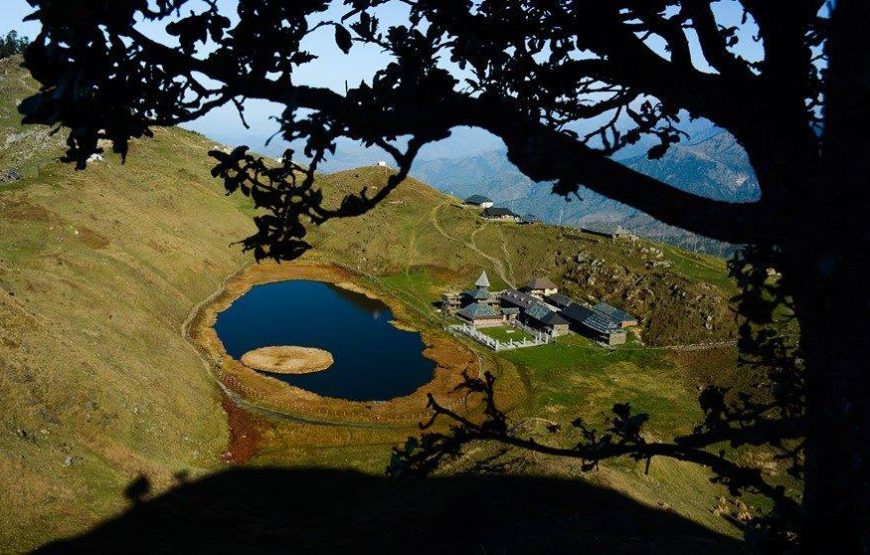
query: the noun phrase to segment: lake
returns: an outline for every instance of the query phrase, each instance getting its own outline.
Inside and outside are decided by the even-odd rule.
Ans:
[[[256,285],[217,316],[215,329],[228,354],[237,360],[248,351],[261,347],[285,345],[315,347],[329,351],[334,356],[334,364],[326,371],[303,375],[267,374],[292,385],[324,396],[359,401],[382,401],[409,394],[433,378],[435,363],[421,355],[425,345],[418,333],[399,330],[390,323],[394,315],[384,303],[326,283],[302,280]]]

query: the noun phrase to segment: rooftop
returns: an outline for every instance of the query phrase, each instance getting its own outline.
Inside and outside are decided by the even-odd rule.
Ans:
[[[562,311],[562,315],[567,319],[586,326],[595,331],[600,333],[607,334],[621,329],[617,321],[605,314],[599,312],[588,307],[573,303]]]
[[[476,302],[465,307],[456,313],[460,316],[470,320],[485,319],[495,319],[502,317],[498,314],[495,309],[488,305],[483,303]]]
[[[616,225],[605,222],[595,222],[586,224],[579,230],[597,235],[613,236],[616,231]]]
[[[615,307],[606,303],[600,302],[593,307],[594,310],[607,316],[621,323],[624,322],[636,321],[637,318]]]
[[[487,288],[483,287],[477,287],[466,293],[474,300],[485,300],[490,298],[491,294]]]
[[[557,285],[555,285],[552,281],[545,277],[536,277],[528,282],[525,287],[526,289],[533,290],[558,289]]]
[[[525,315],[544,324],[549,325],[567,324],[568,321],[542,304],[539,303],[534,305],[527,309]]]
[[[526,309],[539,302],[537,299],[526,293],[516,290],[508,290],[501,293],[501,299],[512,304],[524,309]]]
[[[508,216],[516,218],[519,218],[519,216],[509,209],[502,207],[493,207],[484,209],[483,213],[482,213],[484,217],[488,217],[495,218]]]
[[[473,195],[469,197],[463,201],[467,204],[471,204],[478,205],[485,203],[489,203],[494,202],[490,199],[482,195]]]
[[[557,293],[546,297],[547,301],[556,306],[560,308],[565,308],[574,302],[571,298],[566,295]]]
[[[490,288],[490,282],[487,275],[485,271],[483,271],[475,284],[478,287]]]

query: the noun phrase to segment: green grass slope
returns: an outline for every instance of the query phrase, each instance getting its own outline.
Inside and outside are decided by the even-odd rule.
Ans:
[[[56,160],[62,152],[58,137],[49,137],[43,129],[19,127],[15,104],[35,89],[14,58],[0,61],[0,171],[13,168],[25,175],[22,181],[0,185],[0,492],[0,552],[24,550],[50,538],[78,531],[125,507],[123,489],[140,474],[148,474],[160,488],[171,484],[175,472],[195,473],[218,464],[228,431],[215,386],[196,353],[181,335],[181,327],[191,310],[248,259],[229,243],[248,234],[253,226],[235,198],[224,197],[220,183],[210,179],[207,151],[214,144],[195,134],[176,129],[159,131],[155,140],[136,142],[125,167],[114,154],[80,172]]]

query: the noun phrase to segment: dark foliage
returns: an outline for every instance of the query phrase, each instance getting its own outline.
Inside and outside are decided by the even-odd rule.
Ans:
[[[257,219],[258,232],[243,242],[259,258],[293,259],[307,250],[306,227],[368,211],[400,184],[422,145],[448,136],[454,126],[482,127],[505,141],[509,159],[533,181],[554,181],[553,192],[571,196],[583,186],[643,211],[661,221],[721,241],[750,245],[733,267],[744,288],[738,304],[748,319],[743,342],[747,371],[757,372],[759,394],[746,397],[711,387],[700,398],[707,418],[693,435],[660,445],[644,441],[643,418],[626,405],[616,405],[612,423],[602,432],[579,422],[577,448],[564,452],[590,465],[607,456],[674,456],[709,466],[735,493],[748,488],[772,497],[788,528],[799,529],[805,550],[867,551],[870,540],[870,388],[864,372],[869,306],[861,267],[870,248],[865,185],[870,171],[870,54],[863,33],[870,24],[870,4],[864,0],[838,0],[833,7],[823,0],[738,0],[744,16],[736,26],[722,25],[717,15],[717,0],[466,0],[346,0],[340,21],[325,17],[329,1],[241,0],[232,21],[210,0],[191,12],[188,0],[30,0],[43,30],[26,52],[25,63],[44,89],[20,105],[26,122],[68,127],[68,158],[82,168],[103,138],[125,156],[130,138],[150,136],[150,128],[190,121],[221,105],[235,105],[243,116],[243,100],[258,97],[285,106],[278,123],[283,139],[304,141],[304,164],[289,151],[278,169],[238,148],[233,154],[213,153],[228,190],[250,194],[265,213]],[[745,148],[758,178],[761,200],[736,204],[701,198],[620,165],[609,156],[625,146],[651,137],[650,159],[660,157],[680,138],[683,117],[705,117],[729,132]],[[400,171],[375,195],[363,190],[328,209],[314,179],[319,163],[333,152],[339,136],[386,149]],[[360,43],[378,47],[393,59],[367,81],[340,93],[299,83],[296,69],[319,61],[301,43],[315,32],[332,32],[337,48],[348,54]],[[805,480],[804,496],[794,501],[766,482],[756,469],[741,467],[715,452],[720,443],[773,446]],[[492,438],[539,450],[544,445],[508,435],[494,404],[482,424],[445,412],[433,401],[435,412],[458,421],[454,437],[428,438],[410,450],[408,465],[424,470],[437,459],[413,456],[419,451],[455,453],[465,439]],[[135,21],[163,21],[177,45],[160,43],[139,32]],[[377,9],[388,3],[408,9],[407,23],[382,28]],[[761,59],[749,62],[740,55],[740,43],[749,39],[764,47]],[[487,396],[490,381],[471,380],[468,387]],[[799,338],[775,319],[799,321]],[[775,268],[782,277],[768,281],[767,268]]]
[[[548,455],[577,459],[579,468],[584,471],[595,470],[601,460],[623,456],[644,462],[648,471],[654,458],[665,457],[709,467],[713,474],[712,481],[726,486],[733,496],[751,493],[763,495],[773,502],[772,510],[740,525],[752,539],[755,546],[767,550],[782,550],[794,541],[800,513],[799,503],[784,487],[772,483],[760,468],[734,462],[725,452],[748,446],[767,446],[778,451],[778,457],[787,459],[789,472],[796,477],[802,477],[803,398],[800,389],[801,380],[791,381],[792,375],[781,368],[767,369],[761,374],[765,380],[753,384],[763,392],[761,397],[744,393],[731,396],[726,388],[709,386],[700,394],[699,401],[705,417],[690,434],[674,438],[672,442],[647,441],[643,430],[650,415],[635,412],[629,403],[616,403],[612,409],[612,416],[603,430],[596,429],[581,419],[574,420],[568,430],[557,424],[547,427],[548,438],[515,432],[507,415],[498,408],[495,398],[495,379],[489,371],[479,378],[467,376],[458,389],[483,397],[486,409],[482,420],[474,421],[441,405],[430,395],[429,406],[433,414],[429,421],[420,426],[424,432],[420,438],[409,438],[405,445],[394,450],[388,473],[396,477],[411,475],[426,476],[437,470],[444,462],[459,459],[474,442],[491,441]],[[452,422],[447,432],[427,432],[440,417]],[[770,390],[790,393],[769,398]]]

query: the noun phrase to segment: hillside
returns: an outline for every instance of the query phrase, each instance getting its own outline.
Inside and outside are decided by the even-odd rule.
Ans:
[[[227,451],[249,432],[247,458],[253,466],[330,468],[381,476],[393,446],[418,432],[420,407],[400,424],[379,428],[358,424],[310,425],[295,412],[247,412],[223,398],[213,375],[182,331],[189,318],[251,260],[232,243],[253,232],[252,212],[243,196],[225,197],[220,183],[209,178],[211,140],[181,129],[158,130],[155,139],[133,142],[126,166],[110,153],[81,172],[59,162],[63,138],[39,128],[21,128],[14,106],[35,88],[14,59],[0,62],[0,172],[21,174],[22,179],[0,184],[0,433],[0,552],[29,550],[51,539],[78,533],[125,510],[139,477],[147,477],[154,499],[172,486],[217,473],[242,458]],[[378,294],[400,303],[414,327],[446,335],[432,304],[444,290],[464,288],[485,268],[496,287],[519,284],[536,275],[547,275],[578,298],[608,300],[641,316],[645,344],[612,352],[578,341],[555,344],[546,350],[498,356],[474,351],[498,376],[514,403],[512,414],[520,423],[541,416],[568,422],[580,412],[595,422],[604,419],[615,400],[628,400],[655,414],[653,430],[662,436],[690,428],[697,416],[696,388],[733,372],[736,356],[732,345],[699,352],[670,351],[666,346],[731,341],[737,328],[728,304],[735,291],[723,260],[641,240],[613,240],[567,228],[487,223],[449,196],[411,178],[381,205],[360,218],[330,222],[310,235],[315,248],[301,262],[336,264]],[[663,463],[648,477],[629,462],[605,467],[590,480],[653,508],[664,499],[679,515],[734,535],[732,526],[709,511],[710,500],[721,493],[701,471]],[[364,167],[318,178],[331,200],[364,187],[382,187],[388,168]],[[577,480],[577,470],[564,461],[522,461],[520,455],[510,472]],[[465,472],[474,457],[445,472]],[[389,495],[372,513],[391,508]]]
[[[55,159],[62,153],[62,135],[49,137],[44,129],[19,127],[14,105],[35,88],[12,59],[0,62],[0,171],[15,169],[24,176],[20,181],[0,184],[0,399],[0,552],[16,551],[39,540],[78,531],[126,505],[119,495],[135,475],[147,472],[159,490],[175,482],[174,473],[186,469],[195,475],[217,463],[229,433],[216,388],[196,353],[179,332],[190,311],[247,260],[229,244],[252,229],[250,218],[239,209],[239,199],[224,197],[221,184],[209,179],[206,151],[214,144],[200,136],[179,129],[158,131],[156,140],[135,143],[126,167],[112,154],[81,173]]]
[[[464,288],[484,267],[496,280],[496,286],[521,286],[534,276],[549,276],[577,298],[610,301],[641,317],[644,329],[644,340],[653,345],[729,340],[735,338],[736,328],[728,302],[736,289],[727,277],[724,260],[642,240],[610,239],[564,227],[489,223],[479,218],[478,211],[462,207],[454,197],[447,197],[415,179],[408,179],[382,206],[357,220],[332,221],[314,235],[317,250],[333,253],[348,266],[376,275],[414,274],[421,285],[417,295],[430,301],[438,298],[443,290]],[[365,186],[375,190],[385,179],[387,168],[368,167],[331,174],[323,187],[328,194],[357,192]]]

